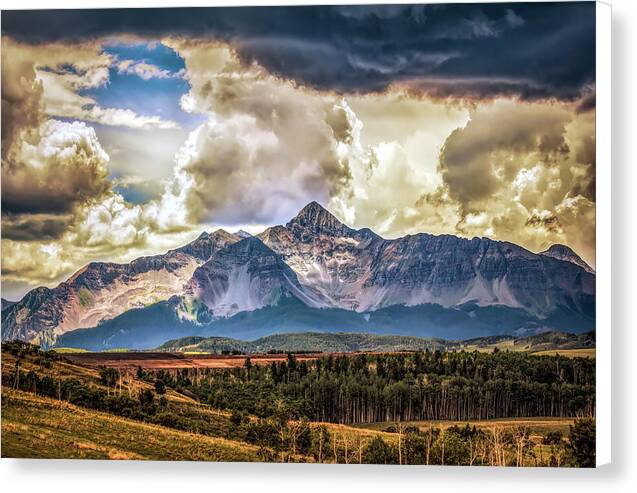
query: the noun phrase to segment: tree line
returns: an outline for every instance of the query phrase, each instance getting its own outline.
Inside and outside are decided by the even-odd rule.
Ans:
[[[535,356],[519,352],[498,351],[493,353],[424,351],[407,354],[391,354],[344,356],[328,356],[313,360],[298,360],[290,353],[286,361],[272,362],[268,365],[253,365],[248,357],[243,368],[208,371],[194,375],[187,369],[175,372],[157,371],[154,377],[166,385],[196,395],[198,399],[220,409],[238,410],[263,417],[273,414],[273,400],[280,399],[292,410],[295,417],[316,421],[350,424],[384,421],[459,420],[477,420],[534,416],[561,417],[595,416],[595,361],[587,358],[567,358],[559,356]]]

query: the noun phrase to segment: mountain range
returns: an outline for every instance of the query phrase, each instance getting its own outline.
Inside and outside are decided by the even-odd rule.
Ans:
[[[240,339],[255,338],[275,333],[311,331],[392,334],[458,339],[497,334],[520,334],[551,330],[582,332],[594,329],[595,307],[595,271],[565,245],[555,245],[538,255],[512,243],[484,238],[465,239],[451,235],[416,234],[388,240],[368,229],[351,229],[316,202],[309,203],[286,225],[272,226],[254,237],[244,232],[233,234],[220,230],[204,234],[187,245],[161,255],[139,258],[128,264],[91,263],[53,289],[37,287],[15,303],[2,309],[2,339],[25,339],[45,346],[58,345],[99,349],[116,347],[153,348],[169,339],[186,336],[226,336]]]

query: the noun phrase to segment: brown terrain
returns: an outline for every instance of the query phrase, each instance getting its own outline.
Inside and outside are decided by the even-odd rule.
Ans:
[[[122,369],[135,369],[139,367],[152,370],[167,369],[215,368],[227,368],[242,367],[248,355],[184,354],[180,353],[126,352],[124,353],[70,353],[64,354],[65,358],[75,363],[92,367],[108,367]],[[274,361],[283,361],[287,360],[287,354],[250,354],[249,358],[253,364],[269,364]],[[322,353],[309,353],[307,354],[296,354],[294,358],[298,361],[317,359],[325,354]]]

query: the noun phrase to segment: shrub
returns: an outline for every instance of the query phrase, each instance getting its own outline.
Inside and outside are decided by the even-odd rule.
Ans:
[[[568,447],[569,455],[573,464],[578,467],[595,467],[596,457],[596,444],[595,421],[590,418],[576,419],[574,425],[570,425],[569,442]]]
[[[371,464],[393,464],[397,463],[397,455],[390,445],[389,445],[379,436],[375,436],[366,446],[363,453],[363,462]]]

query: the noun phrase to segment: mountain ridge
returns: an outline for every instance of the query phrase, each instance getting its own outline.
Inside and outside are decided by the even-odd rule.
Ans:
[[[209,254],[227,243],[239,239],[222,230],[211,233],[203,233],[190,243],[162,254],[140,257],[128,263],[91,262],[54,288],[38,287],[28,293],[19,301],[2,311],[2,340],[18,338],[41,344],[50,344],[60,335],[67,331],[94,326],[105,318],[110,319],[129,309],[167,299],[181,291],[184,277],[189,277],[194,270]]]
[[[163,254],[136,259],[128,264],[90,263],[56,288],[36,288],[14,305],[2,311],[3,339],[22,338],[50,346],[67,332],[100,327],[132,310],[177,297],[179,302],[171,304],[179,320],[197,325],[219,323],[242,314],[270,307],[273,314],[280,299],[294,298],[311,310],[339,310],[359,314],[355,316],[338,315],[348,319],[352,330],[371,313],[394,306],[438,306],[452,314],[466,305],[499,310],[507,330],[525,330],[525,324],[559,323],[572,330],[589,329],[595,313],[595,274],[577,263],[560,257],[577,255],[571,250],[555,248],[536,254],[513,243],[482,238],[467,239],[451,235],[416,234],[387,240],[366,228],[356,230],[344,224],[317,202],[310,202],[285,225],[271,226],[256,236],[231,234],[223,230],[202,234],[191,243]],[[426,327],[414,318],[413,324],[424,330],[441,330],[437,321]],[[512,317],[521,324],[515,328],[511,323],[512,312],[525,312],[525,317]],[[467,330],[483,330],[483,325],[462,322]]]

